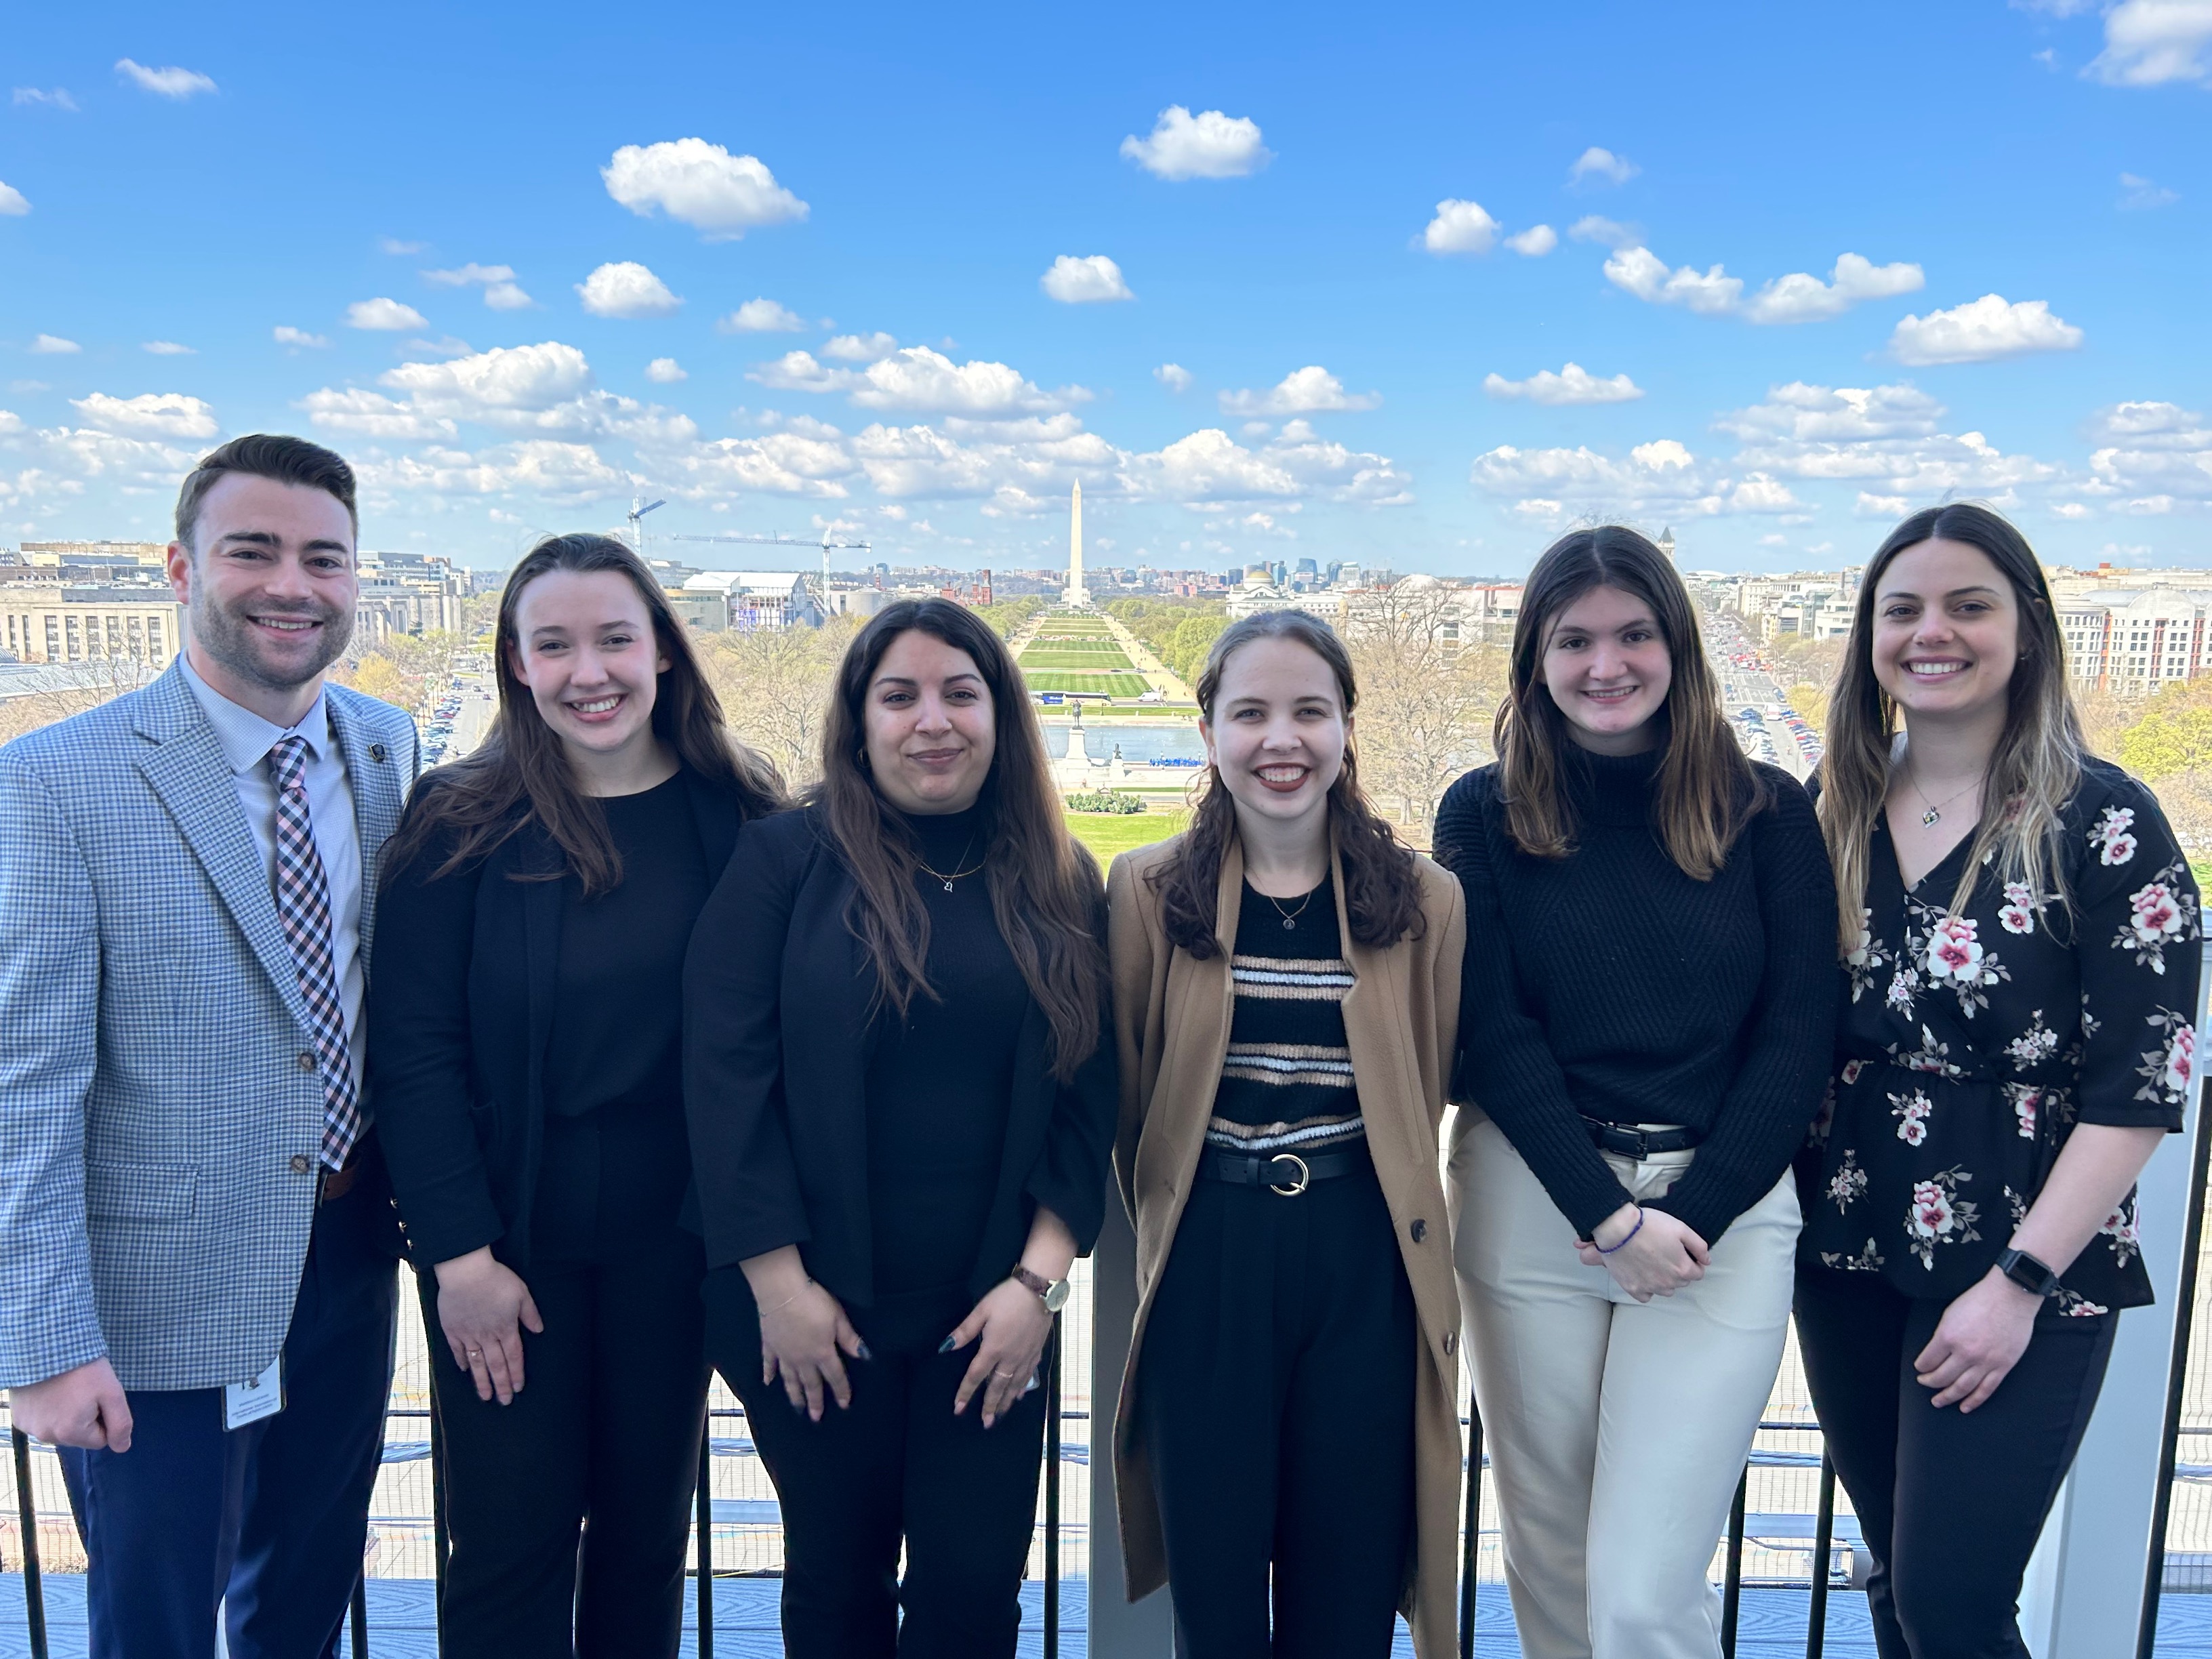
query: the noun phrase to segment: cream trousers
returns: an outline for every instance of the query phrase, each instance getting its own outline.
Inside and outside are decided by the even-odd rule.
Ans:
[[[1680,1291],[1640,1304],[1575,1254],[1575,1231],[1499,1128],[1479,1110],[1464,1106],[1448,1170],[1457,1276],[1469,1357],[1503,1522],[1504,1564],[1525,1659],[1718,1659],[1721,1598],[1705,1576],[1780,1363],[1791,1304],[1794,1253],[1802,1217],[1788,1174],[1714,1245],[1705,1277]],[[1606,1159],[1633,1198],[1659,1197],[1694,1159],[1693,1149],[1634,1161],[1608,1155]]]

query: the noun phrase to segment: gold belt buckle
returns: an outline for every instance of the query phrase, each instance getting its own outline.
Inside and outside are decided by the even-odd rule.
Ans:
[[[1267,1182],[1269,1190],[1281,1196],[1294,1196],[1302,1194],[1311,1184],[1310,1169],[1304,1159],[1295,1153],[1282,1152],[1273,1155],[1269,1161],[1270,1164],[1279,1162],[1287,1162],[1296,1166],[1295,1184],[1285,1186],[1272,1179]]]

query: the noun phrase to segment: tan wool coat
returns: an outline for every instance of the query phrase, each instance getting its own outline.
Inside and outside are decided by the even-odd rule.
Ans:
[[[1379,949],[1357,944],[1346,921],[1341,865],[1334,888],[1340,931],[1355,980],[1342,1008],[1367,1139],[1415,1303],[1421,1350],[1416,1386],[1415,1544],[1402,1602],[1420,1659],[1444,1659],[1455,1650],[1458,1517],[1463,1474],[1457,1304],[1446,1203],[1439,1173],[1439,1132],[1455,1039],[1466,915],[1457,878],[1424,856],[1418,860],[1424,935]],[[1145,878],[1176,848],[1180,838],[1117,857],[1109,877],[1109,939],[1122,1091],[1115,1167],[1137,1237],[1139,1308],[1117,1412],[1113,1462],[1129,1595],[1133,1599],[1160,1587],[1167,1577],[1160,1517],[1146,1450],[1134,1430],[1134,1387],[1146,1328],[1196,1171],[1229,1039],[1234,995],[1227,953],[1200,962],[1167,941],[1159,896]],[[1242,850],[1232,843],[1219,877],[1217,937],[1234,940],[1243,886]]]

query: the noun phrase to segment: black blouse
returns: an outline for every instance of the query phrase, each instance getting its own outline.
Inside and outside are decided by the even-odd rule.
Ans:
[[[2192,1064],[2200,957],[2197,887],[2151,792],[2109,763],[2092,759],[2061,818],[2064,897],[1980,872],[1960,913],[1948,912],[1972,836],[1908,890],[1885,821],[1876,820],[1862,939],[1843,965],[1849,998],[1841,1023],[1837,1073],[1798,1166],[1807,1221],[1800,1248],[1804,1264],[1879,1273],[1904,1294],[1951,1299],[1984,1275],[2037,1196],[2076,1122],[2179,1130]],[[2131,1192],[2068,1270],[2046,1315],[2088,1317],[2153,1300],[2137,1241],[2136,1200]]]
[[[1244,882],[1231,963],[1234,995],[1230,1036],[1206,1139],[1209,1146],[1246,1154],[1305,1153],[1337,1149],[1365,1138],[1342,1008],[1355,977],[1342,952],[1332,874],[1298,900],[1274,901]]]

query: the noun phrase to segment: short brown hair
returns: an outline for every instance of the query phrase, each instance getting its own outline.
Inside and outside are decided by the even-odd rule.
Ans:
[[[333,452],[303,439],[288,435],[254,434],[234,439],[202,458],[181,487],[175,511],[176,539],[191,550],[200,507],[206,495],[223,476],[242,473],[325,490],[345,507],[356,537],[358,533],[356,478],[348,463]]]

